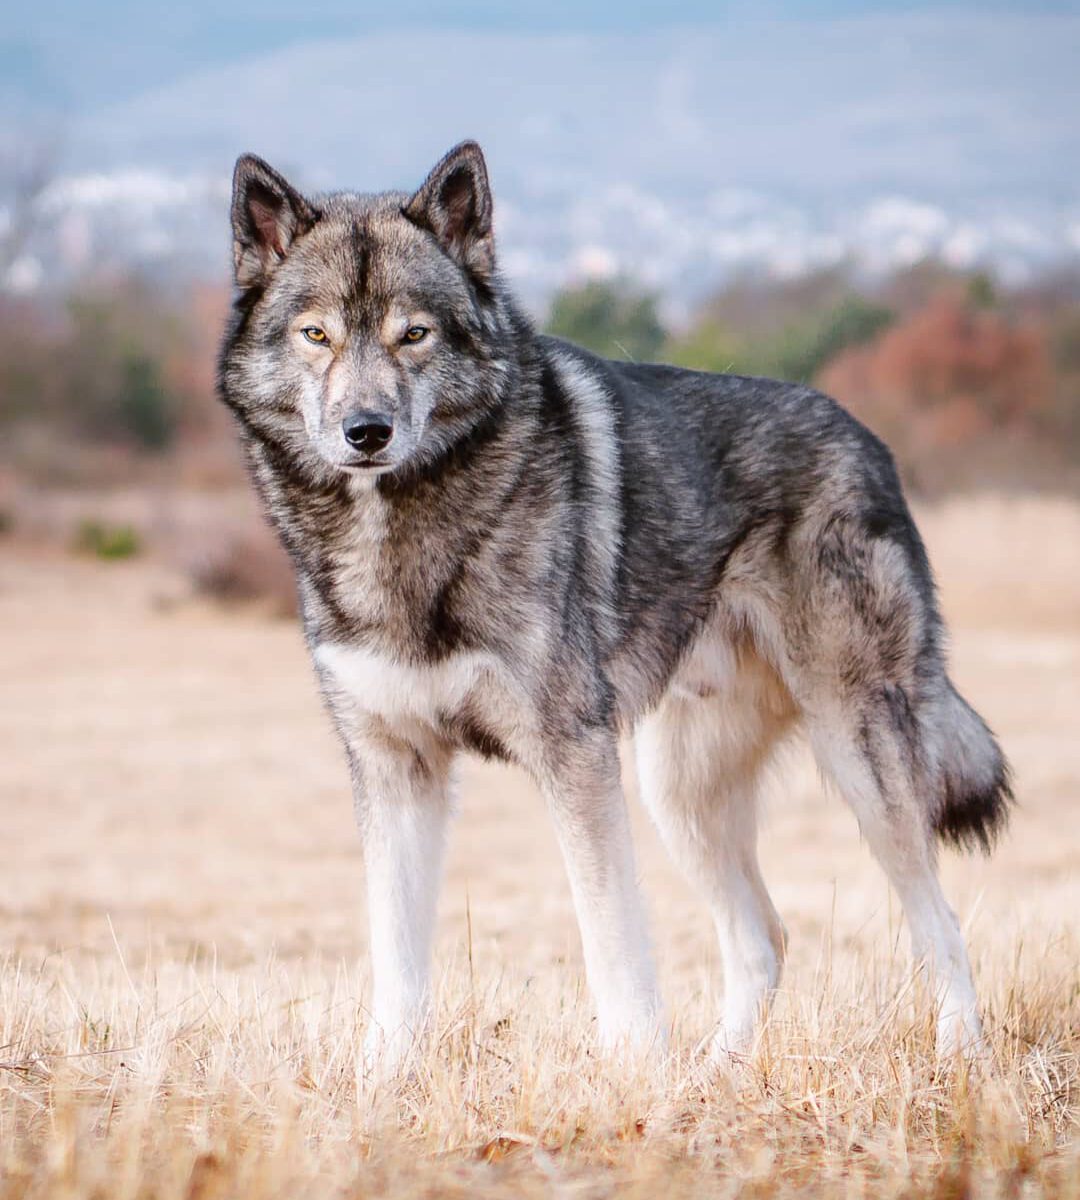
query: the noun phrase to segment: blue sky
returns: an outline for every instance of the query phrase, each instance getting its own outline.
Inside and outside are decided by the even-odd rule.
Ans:
[[[539,292],[571,274],[581,256],[605,259],[662,287],[708,282],[719,271],[755,261],[783,271],[852,254],[863,260],[893,262],[938,252],[957,262],[1043,263],[1080,250],[1080,2],[888,4],[853,0],[645,3],[640,0],[375,4],[362,0],[242,0],[240,4],[151,6],[127,0],[99,0],[91,10],[43,0],[0,29],[0,159],[50,145],[60,257],[79,261],[82,247],[116,247],[151,260],[222,260],[229,175],[237,153],[254,150],[307,190],[410,188],[455,141],[475,136],[485,149],[498,197],[500,236],[517,277]]]
[[[61,169],[110,169],[126,165],[218,172],[243,148],[260,151],[316,182],[369,187],[408,180],[447,145],[465,135],[482,138],[503,178],[526,185],[534,163],[572,189],[589,178],[623,178],[665,190],[732,184],[805,194],[869,187],[1007,192],[1015,188],[1049,196],[1075,192],[1080,154],[1080,0],[1035,0],[890,4],[875,0],[682,0],[678,5],[640,0],[420,0],[396,5],[368,0],[248,0],[157,5],[128,0],[40,0],[0,27],[0,103],[13,118],[0,127],[0,146],[50,139],[62,148]]]
[[[193,72],[241,61],[303,42],[384,32],[429,31],[433,29],[494,30],[516,33],[630,33],[692,25],[728,26],[735,34],[743,24],[762,21],[833,20],[877,14],[970,12],[986,15],[998,13],[1080,12],[1080,0],[979,0],[939,0],[935,3],[893,4],[860,0],[774,0],[683,0],[676,5],[638,0],[527,0],[426,0],[400,4],[362,0],[332,0],[301,6],[290,0],[246,0],[229,4],[195,1],[166,5],[127,0],[99,0],[91,6],[77,0],[45,0],[20,7],[17,19],[6,18],[0,36],[0,95],[18,112],[67,113],[117,101],[169,83]]]
[[[897,12],[820,0],[783,19],[731,15],[690,25],[659,22],[650,10],[593,6],[607,28],[559,27],[566,0],[552,0],[547,29],[523,29],[521,8],[501,28],[481,19],[492,0],[443,11],[445,27],[409,8],[410,22],[365,20],[358,10],[335,24],[333,8],[303,8],[262,0],[214,22],[178,8],[167,18],[177,29],[150,28],[140,9],[129,24],[101,19],[89,31],[52,23],[53,35],[106,41],[98,51],[80,43],[50,64],[78,94],[56,119],[72,166],[80,170],[138,164],[174,170],[222,171],[240,150],[253,149],[317,186],[381,187],[405,184],[449,145],[467,135],[481,139],[500,178],[523,192],[551,183],[567,190],[618,178],[680,195],[718,184],[817,194],[872,188],[995,191],[1019,187],[1047,194],[1073,189],[1080,160],[1080,16],[964,10],[958,5]],[[679,10],[688,21],[698,0]]]

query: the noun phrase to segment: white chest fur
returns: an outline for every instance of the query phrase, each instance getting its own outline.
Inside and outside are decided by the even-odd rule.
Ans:
[[[496,662],[490,656],[479,653],[465,653],[454,655],[436,664],[422,665],[404,662],[369,648],[324,642],[315,649],[316,662],[327,672],[334,683],[362,712],[381,717],[391,724],[409,720],[436,726],[456,712],[476,693],[490,691],[496,683]]]

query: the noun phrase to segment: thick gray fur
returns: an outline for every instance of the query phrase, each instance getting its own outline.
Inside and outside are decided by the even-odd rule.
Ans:
[[[383,813],[444,811],[449,764],[460,749],[520,763],[548,795],[567,857],[605,1039],[639,1038],[656,1010],[647,956],[623,925],[641,921],[628,872],[615,751],[617,733],[642,727],[642,787],[666,842],[714,906],[730,990],[722,1045],[737,1049],[778,974],[784,936],[755,866],[753,808],[761,772],[780,742],[801,728],[826,774],[846,798],[906,904],[917,955],[937,959],[943,1009],[972,1039],[978,1035],[951,913],[937,897],[932,839],[988,849],[1005,822],[1011,796],[1007,766],[989,729],[949,682],[931,570],[887,447],[832,400],[804,385],[601,359],[566,342],[536,334],[497,274],[487,169],[473,142],[453,149],[416,194],[302,196],[258,158],[238,161],[233,211],[238,297],[221,356],[220,393],[238,419],[255,483],[296,569],[305,630],[328,703],[350,759],[371,876],[376,853],[392,898],[373,896],[377,1023],[395,1058],[422,1025],[430,928],[401,932],[401,922],[431,923],[441,844],[442,816],[414,843]],[[387,448],[357,451],[341,433],[356,413],[387,417],[395,432]],[[610,902],[622,916],[595,918],[584,911]],[[620,1007],[618,989],[638,994]]]

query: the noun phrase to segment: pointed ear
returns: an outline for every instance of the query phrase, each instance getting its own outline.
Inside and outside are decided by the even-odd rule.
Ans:
[[[449,255],[464,268],[485,281],[494,271],[493,207],[484,157],[478,143],[466,140],[453,148],[434,168],[424,183],[404,207],[403,212],[414,223],[432,232]]]
[[[237,161],[234,172],[231,215],[234,240],[234,258],[236,281],[240,287],[249,287],[266,282],[280,261],[284,259],[293,241],[312,227],[317,215],[305,199],[279,174],[256,155],[243,155]]]

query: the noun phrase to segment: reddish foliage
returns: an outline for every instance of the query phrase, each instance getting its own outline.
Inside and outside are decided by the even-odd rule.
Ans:
[[[959,294],[943,292],[868,344],[842,353],[827,366],[818,381],[821,387],[842,402],[889,443],[899,459],[919,474],[919,467],[933,464],[936,454],[956,458],[957,448],[979,445],[982,450],[996,442],[1038,439],[1054,408],[1054,370],[1044,331],[1034,325],[1015,322],[998,312],[972,308]]]

